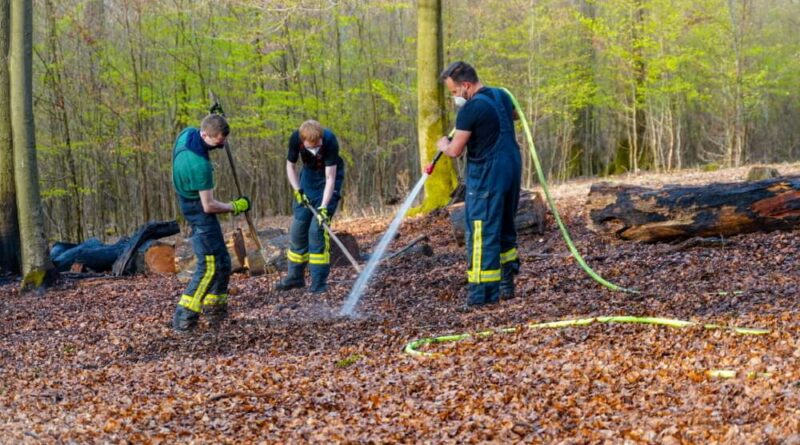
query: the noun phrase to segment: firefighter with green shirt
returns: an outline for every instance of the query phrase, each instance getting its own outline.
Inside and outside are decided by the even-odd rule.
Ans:
[[[214,198],[213,191],[215,187],[213,166],[209,158],[210,149],[223,148],[230,129],[225,117],[211,113],[202,120],[200,128],[187,128],[180,133],[173,148],[173,182],[182,212],[192,229],[191,243],[197,259],[197,265],[192,279],[182,295],[174,312],[172,323],[173,329],[182,332],[189,331],[196,327],[200,313],[204,314],[213,328],[227,316],[227,297],[229,278],[231,271],[231,261],[216,214],[232,212],[235,216],[250,209],[250,200],[243,196],[229,203],[220,202]]]

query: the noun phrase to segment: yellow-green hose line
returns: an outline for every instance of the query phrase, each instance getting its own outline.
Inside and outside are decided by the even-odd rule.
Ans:
[[[586,318],[563,320],[530,324],[524,326],[530,329],[549,329],[586,326],[596,323],[625,323],[659,325],[675,328],[681,328],[691,326],[702,326],[705,330],[724,329],[742,335],[763,335],[769,333],[769,330],[752,328],[728,327],[715,324],[700,324],[690,321],[657,317],[613,316],[598,316]],[[541,186],[564,240],[573,256],[584,271],[597,282],[612,290],[633,293],[638,293],[638,291],[619,286],[606,280],[594,271],[585,261],[575,246],[567,229],[562,220],[548,189],[546,180],[534,144],[531,132],[523,111],[514,95],[505,88],[500,88],[509,95],[521,121],[527,138],[528,146],[537,174]],[[517,327],[510,327],[497,330],[482,331],[473,334],[467,333],[424,338],[409,342],[404,349],[405,353],[417,356],[438,356],[442,354],[425,352],[418,350],[424,346],[432,344],[455,342],[474,337],[487,337],[497,333],[509,333],[516,332],[521,329]],[[715,369],[705,372],[709,377],[722,378],[732,378],[737,375],[737,371],[729,370]],[[746,374],[748,378],[763,377],[770,377],[770,373],[750,372]],[[719,295],[728,295],[728,292],[719,292]],[[732,294],[742,294],[740,290]]]
[[[509,95],[516,110],[519,118],[523,126],[527,140],[530,153],[533,160],[539,181],[552,212],[563,237],[571,253],[583,270],[596,281],[606,287],[612,290],[633,293],[639,293],[636,290],[625,288],[610,282],[605,279],[593,270],[585,261],[575,246],[567,229],[563,222],[547,187],[547,182],[542,169],[527,120],[522,109],[514,95],[507,88],[500,88]]]
[[[765,335],[771,331],[765,329],[734,327],[728,327],[715,324],[701,324],[690,321],[657,317],[613,316],[598,316],[588,318],[572,319],[528,324],[524,327],[531,329],[551,329],[587,326],[596,323],[624,323],[658,325],[676,328],[682,328],[692,326],[701,326],[705,329],[712,330],[722,329],[743,335]],[[431,344],[456,342],[474,337],[487,337],[497,333],[510,333],[519,331],[520,327],[510,327],[497,330],[480,331],[474,334],[467,333],[424,338],[409,342],[404,348],[404,352],[410,355],[436,357],[441,355],[440,353],[420,351],[420,348]],[[706,372],[709,377],[724,378],[732,378],[737,375],[736,371],[728,370],[710,370]],[[759,373],[751,372],[746,375],[750,378],[759,377],[769,377],[770,373]]]

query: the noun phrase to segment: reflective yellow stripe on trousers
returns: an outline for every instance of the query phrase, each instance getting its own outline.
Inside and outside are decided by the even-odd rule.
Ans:
[[[472,263],[471,270],[468,271],[468,282],[476,284],[490,282],[500,281],[501,277],[501,272],[499,269],[495,270],[481,270],[482,258],[482,220],[475,220],[473,230]]]
[[[309,260],[309,254],[307,253],[303,254],[299,254],[294,252],[289,249],[287,249],[287,257],[290,262],[302,264],[308,262]]]
[[[214,294],[207,294],[203,300],[203,306],[207,306],[226,305],[228,301],[228,297],[227,294],[216,295]]]
[[[209,285],[215,274],[215,257],[212,255],[205,256],[206,268],[205,273],[193,295],[191,296],[184,294],[181,298],[179,305],[183,306],[192,311],[200,313],[202,300],[208,289]]]
[[[323,253],[319,254],[313,253],[309,254],[309,263],[316,265],[326,265],[330,263],[330,240],[329,235],[327,231],[323,231],[323,236],[324,242]]]
[[[518,252],[516,248],[512,248],[507,251],[500,254],[500,261],[501,265],[510,262],[517,260],[518,260]]]

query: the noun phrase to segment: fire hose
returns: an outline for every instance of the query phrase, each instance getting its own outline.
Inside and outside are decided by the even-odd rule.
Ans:
[[[524,113],[515,96],[505,88],[500,88],[509,95],[522,124],[527,141],[530,154],[534,164],[538,179],[562,236],[570,252],[580,266],[592,279],[611,290],[632,293],[638,293],[638,291],[620,286],[605,279],[596,272],[587,264],[574,244],[568,230],[563,222],[548,188],[547,183],[533,140],[530,128]],[[600,316],[594,317],[528,324],[524,327],[531,329],[577,327],[598,323],[629,323],[667,326],[677,328],[700,325],[695,322],[682,320],[654,317],[612,316]],[[520,328],[512,327],[498,330],[491,330],[483,331],[472,334],[468,333],[440,336],[420,339],[409,342],[404,349],[406,353],[417,356],[436,356],[440,354],[420,351],[419,348],[430,344],[455,342],[474,337],[486,337],[498,333],[506,333],[517,332]],[[769,333],[769,330],[749,328],[727,327],[714,324],[702,324],[703,329],[725,329],[743,335],[763,335]],[[735,370],[707,370],[709,377],[731,378],[737,375]],[[770,373],[760,373],[750,372],[747,377],[768,377]],[[436,160],[442,154],[438,152]]]

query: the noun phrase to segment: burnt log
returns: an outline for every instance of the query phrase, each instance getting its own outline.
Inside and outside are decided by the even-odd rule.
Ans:
[[[710,237],[729,236],[760,231],[789,230],[800,227],[800,177],[796,176],[741,183],[717,183],[704,186],[668,186],[660,189],[605,183],[595,184],[591,187],[587,201],[587,227],[597,233],[610,234],[620,239],[647,242],[656,242],[682,240],[697,237]]]
[[[78,244],[58,241],[54,243],[50,250],[49,254],[52,260],[68,250],[69,250],[78,246]]]
[[[130,239],[128,246],[119,256],[114,263],[112,270],[113,275],[116,276],[131,274],[135,272],[135,255],[138,249],[147,241],[153,239],[158,239],[179,233],[180,231],[177,221],[173,220],[168,222],[150,222],[143,225],[138,229]]]
[[[361,256],[359,247],[357,241],[354,236],[346,232],[334,232],[344,246],[353,258],[357,261]],[[331,252],[330,263],[332,267],[352,267],[351,263],[339,246],[332,239],[330,243]]]
[[[521,193],[517,213],[515,219],[515,224],[518,234],[543,234],[546,229],[546,216],[548,209],[540,193],[532,191],[526,190]],[[464,245],[465,241],[466,221],[464,202],[448,206],[450,222],[453,236],[459,245]]]
[[[80,264],[84,267],[96,272],[106,272],[111,270],[115,262],[119,256],[129,245],[129,240],[125,238],[120,239],[117,243],[109,245],[102,243],[98,238],[91,238],[78,245],[74,245],[69,243],[56,243],[51,250],[51,260],[59,272],[64,272],[70,270],[74,264]]]

